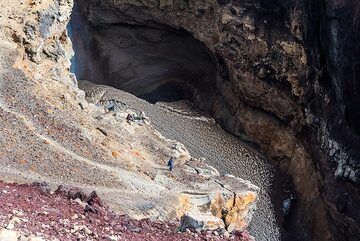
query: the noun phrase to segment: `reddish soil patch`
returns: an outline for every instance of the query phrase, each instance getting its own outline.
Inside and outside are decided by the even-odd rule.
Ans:
[[[45,183],[40,183],[28,185],[11,184],[0,182],[0,228],[9,226],[9,222],[14,224],[13,229],[25,235],[34,235],[42,237],[48,240],[104,240],[180,240],[232,240],[247,241],[252,240],[250,235],[245,232],[241,233],[236,233],[227,239],[220,236],[216,236],[210,231],[178,233],[176,224],[155,222],[148,220],[135,220],[123,215],[119,215],[102,205],[101,201],[94,191],[91,195],[87,195],[79,189],[60,186],[55,193],[50,194],[48,187]]]

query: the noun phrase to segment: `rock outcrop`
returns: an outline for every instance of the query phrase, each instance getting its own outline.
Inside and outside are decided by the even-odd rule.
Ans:
[[[198,229],[212,230],[221,229],[225,229],[230,232],[238,230],[239,231],[244,231],[248,226],[251,220],[254,209],[255,202],[257,198],[257,188],[253,186],[252,191],[251,189],[240,192],[235,190],[238,189],[237,179],[231,176],[227,176],[224,180],[225,182],[216,181],[227,191],[219,191],[213,190],[207,193],[201,192],[184,192],[179,195],[179,205],[176,212],[178,217],[182,220],[181,229],[186,230],[185,229],[190,227]]]
[[[274,163],[284,172],[292,176],[297,195],[297,209],[290,221],[293,230],[301,240],[340,240],[345,238],[353,241],[359,231],[359,152],[360,148],[359,125],[359,90],[359,14],[360,4],[356,1],[305,1],[301,0],[289,1],[230,1],[217,1],[213,0],[195,1],[172,0],[168,1],[142,1],[126,0],[104,1],[86,1],[78,0],[78,4],[93,26],[124,24],[162,28],[184,29],[206,45],[216,58],[218,74],[216,92],[207,107],[209,112],[229,131],[240,136],[246,135],[259,144],[261,148]]]

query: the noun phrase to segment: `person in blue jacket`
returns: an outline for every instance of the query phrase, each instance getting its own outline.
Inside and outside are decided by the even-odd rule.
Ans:
[[[173,171],[174,166],[174,162],[173,157],[171,157],[168,162],[168,164],[167,162],[170,171]]]

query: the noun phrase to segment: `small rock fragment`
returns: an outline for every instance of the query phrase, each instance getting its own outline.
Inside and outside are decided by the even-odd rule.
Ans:
[[[84,225],[83,228],[83,229],[85,233],[85,234],[89,235],[93,233],[92,232],[88,227]]]
[[[28,241],[44,241],[46,240],[41,237],[36,237],[32,236],[28,238]]]
[[[10,222],[6,227],[6,229],[11,230],[13,230],[15,227],[14,223]]]

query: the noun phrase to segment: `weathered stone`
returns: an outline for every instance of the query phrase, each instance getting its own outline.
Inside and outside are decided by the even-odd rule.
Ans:
[[[256,207],[257,193],[258,189],[254,186],[248,186],[241,182],[241,180],[229,176],[218,182],[219,186],[218,188],[213,187],[209,193],[200,193],[184,192],[179,194],[179,204],[177,210],[177,217],[182,220],[181,222],[184,229],[189,227],[207,229],[212,230],[225,228],[229,231],[242,231],[247,228],[252,218],[252,215]]]
[[[39,13],[39,29],[40,33],[43,38],[47,38],[50,36],[51,32],[51,28],[54,23],[57,19],[59,11],[59,7],[57,3],[54,3],[50,8],[43,12]]]
[[[224,223],[221,219],[208,214],[202,214],[194,215],[190,214],[186,214],[181,217],[179,230],[183,232],[187,229],[196,229],[209,230],[224,229],[225,227]]]
[[[190,228],[197,229],[202,229],[204,225],[204,223],[203,219],[198,220],[193,217],[189,217],[191,216],[185,214],[181,217],[179,230],[182,232],[184,232],[188,229]]]
[[[232,231],[237,230],[243,231],[248,226],[250,222],[252,217],[253,208],[257,197],[256,193],[248,192],[249,193],[239,194],[235,195],[235,197],[225,201],[225,222],[228,231]]]
[[[4,229],[1,229],[0,232],[0,241],[17,241],[19,235],[16,231]]]
[[[41,237],[31,236],[26,240],[31,241],[47,241],[45,239]]]

